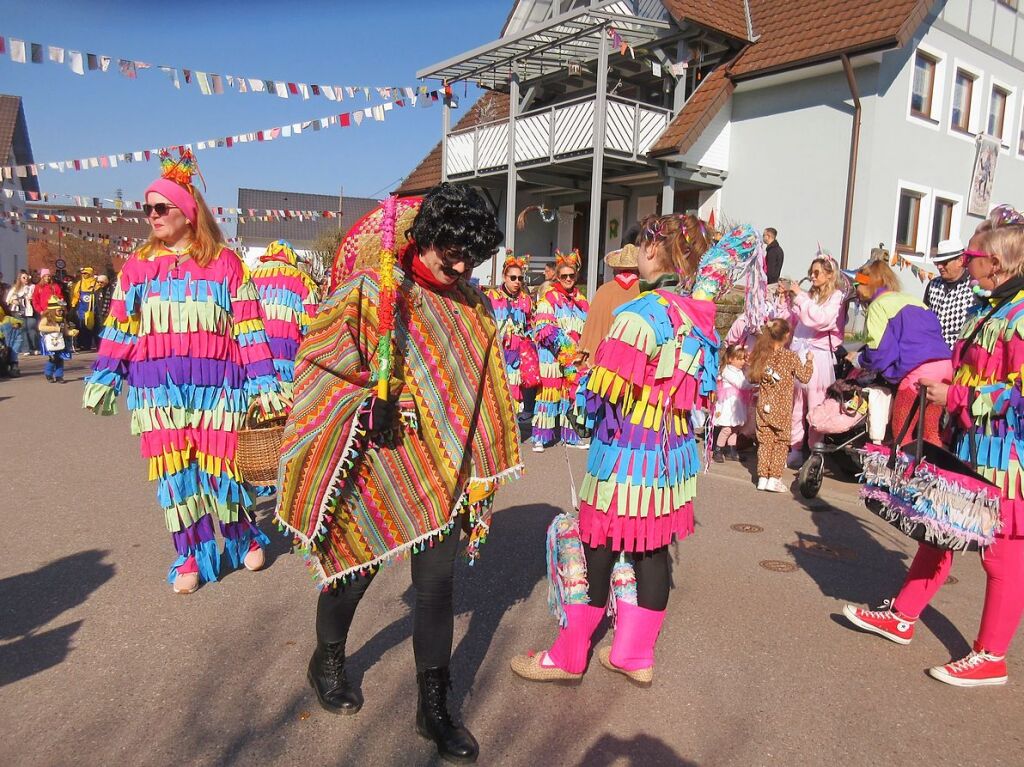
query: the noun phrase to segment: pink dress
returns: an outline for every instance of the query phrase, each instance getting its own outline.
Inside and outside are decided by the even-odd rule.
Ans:
[[[795,394],[791,438],[791,445],[798,446],[802,444],[805,434],[805,425],[808,413],[825,401],[827,389],[835,382],[834,366],[835,362],[834,352],[843,342],[843,333],[845,325],[844,296],[840,291],[834,291],[825,302],[820,304],[805,292],[797,293],[793,302],[791,322],[794,328],[793,339],[790,348],[802,359],[807,352],[814,360],[814,371],[808,384],[797,383]],[[812,428],[808,427],[809,442],[811,446],[822,440],[822,435]]]

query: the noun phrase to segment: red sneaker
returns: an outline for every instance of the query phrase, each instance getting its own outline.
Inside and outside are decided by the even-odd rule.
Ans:
[[[1004,657],[990,654],[983,650],[975,650],[963,658],[945,665],[930,668],[928,672],[932,677],[947,684],[963,687],[968,687],[1005,684],[1007,680],[1007,669]]]
[[[850,605],[846,605],[843,609],[843,614],[854,625],[864,630],[877,634],[898,644],[906,645],[910,643],[914,633],[915,622],[896,613],[890,609],[890,601],[888,600],[877,610],[867,610]]]

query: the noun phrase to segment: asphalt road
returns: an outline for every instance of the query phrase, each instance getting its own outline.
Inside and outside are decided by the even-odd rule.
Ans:
[[[658,651],[654,687],[642,691],[593,662],[580,687],[537,686],[514,677],[507,665],[513,653],[547,646],[556,630],[546,608],[543,544],[546,523],[569,500],[565,451],[526,452],[527,477],[502,492],[492,534],[476,567],[458,564],[454,679],[464,718],[480,742],[482,765],[903,765],[1020,765],[1024,760],[1024,648],[1018,640],[1006,687],[970,690],[946,687],[925,676],[926,667],[967,653],[977,627],[985,580],[976,554],[958,557],[949,583],[923,617],[915,641],[905,648],[849,629],[838,615],[845,601],[878,603],[899,588],[913,544],[861,508],[850,484],[827,479],[820,498],[809,506],[790,496],[756,493],[742,464],[716,466],[700,480],[697,533],[674,549],[674,587]],[[79,409],[82,376],[92,357],[86,353],[69,363],[69,385],[46,384],[38,357],[25,361],[22,379],[0,381],[0,432],[3,436],[0,514],[7,542],[0,566],[0,765],[425,765],[437,762],[432,746],[413,730],[415,700],[408,565],[401,562],[382,571],[356,618],[349,643],[350,667],[367,701],[357,717],[337,717],[320,710],[304,678],[312,645],[316,592],[303,564],[261,509],[261,522],[274,540],[268,569],[258,574],[238,571],[188,597],[174,595],[164,579],[173,552],[125,414],[103,419]],[[586,454],[571,451],[578,481]],[[788,573],[764,569],[764,561],[782,562]],[[760,532],[736,532],[732,525],[758,525]]]

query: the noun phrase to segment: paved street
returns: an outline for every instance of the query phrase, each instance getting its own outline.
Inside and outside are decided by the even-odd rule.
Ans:
[[[878,603],[898,588],[913,545],[861,508],[852,485],[827,479],[820,498],[809,506],[791,497],[756,493],[744,465],[717,466],[700,480],[697,533],[674,550],[674,588],[660,645],[653,689],[639,690],[593,661],[581,687],[536,686],[512,676],[507,663],[514,652],[546,646],[556,631],[546,607],[543,542],[546,524],[568,500],[566,454],[560,449],[526,456],[527,476],[501,494],[492,534],[476,567],[458,566],[454,677],[465,720],[479,740],[483,765],[866,765],[928,762],[933,765],[1020,765],[1024,751],[1024,643],[1014,647],[1007,687],[976,690],[952,689],[926,678],[925,667],[966,653],[976,630],[985,580],[976,554],[956,558],[954,577],[925,614],[913,644],[904,648],[849,629],[838,616],[845,601]],[[3,765],[423,765],[436,763],[432,746],[414,733],[415,678],[413,672],[408,564],[399,563],[382,572],[356,619],[349,644],[350,667],[367,700],[358,717],[335,717],[319,709],[304,676],[312,644],[316,592],[300,558],[292,554],[262,506],[261,522],[274,541],[267,571],[234,573],[188,597],[175,596],[164,580],[172,551],[125,414],[104,420],[79,409],[82,376],[93,356],[86,353],[71,361],[67,386],[46,384],[39,357],[24,362],[22,379],[0,381],[0,422],[4,439],[0,508],[8,542],[0,567],[0,700]],[[580,480],[586,454],[572,451],[573,471]],[[790,573],[764,569],[765,560],[794,565]],[[757,525],[761,532],[734,532],[739,524]]]

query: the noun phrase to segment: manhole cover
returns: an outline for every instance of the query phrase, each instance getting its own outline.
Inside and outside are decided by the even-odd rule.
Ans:
[[[954,585],[960,582],[955,576],[949,575],[944,583],[947,585]]]
[[[764,560],[759,563],[762,568],[770,571],[783,573],[788,572],[792,572],[798,570],[797,565],[791,562],[778,560]]]
[[[744,523],[738,523],[730,526],[731,530],[742,533],[759,533],[763,532],[763,528],[757,525]]]
[[[851,549],[818,540],[803,538],[789,545],[793,550],[819,557],[829,559],[845,561],[854,561],[857,557],[856,552]]]

